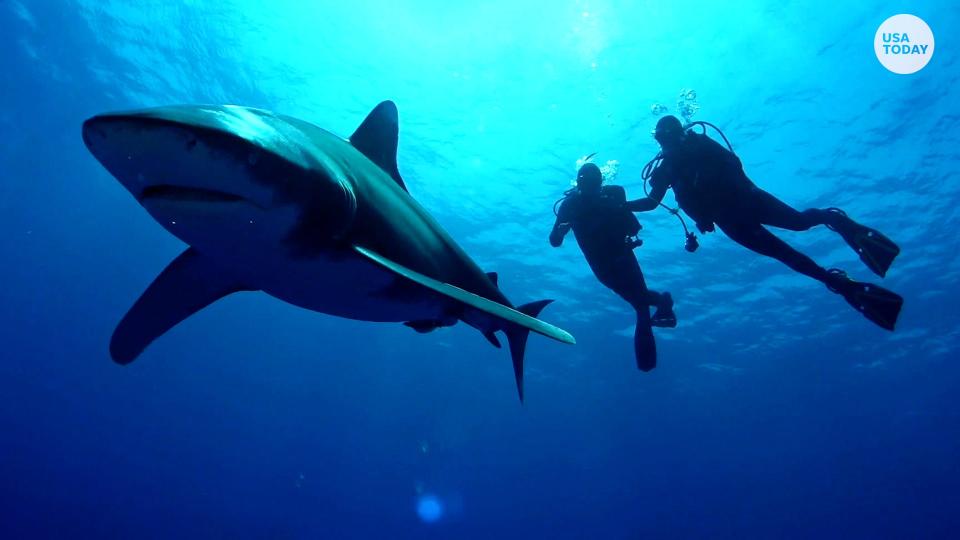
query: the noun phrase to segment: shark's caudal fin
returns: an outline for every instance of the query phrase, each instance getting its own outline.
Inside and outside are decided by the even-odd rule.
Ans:
[[[520,400],[522,403],[524,398],[523,379],[523,372],[525,349],[530,330],[524,327],[511,325],[504,329],[508,340],[517,388]],[[526,315],[533,318],[538,317],[543,308],[552,302],[552,300],[542,300],[518,306],[517,310]]]
[[[222,270],[213,266],[193,248],[189,248],[168,265],[147,289],[120,322],[113,335],[110,345],[110,353],[116,363],[129,364],[155,339],[191,315],[217,300],[232,293],[249,289],[234,281],[223,276]]]
[[[398,112],[395,104],[391,101],[384,101],[374,108],[349,139],[352,145],[369,159],[390,175],[403,189],[407,189],[403,180],[399,173],[397,162],[398,136],[399,132],[398,121]]]
[[[503,330],[507,335],[520,399],[523,400],[523,359],[527,338],[531,330],[561,342],[575,344],[575,339],[567,332],[536,318],[540,311],[552,301],[545,300],[520,306],[516,309],[493,301],[460,288],[424,275],[407,268],[363,247],[354,246],[355,252],[375,263],[395,273],[420,285],[499,319],[501,323],[497,329]],[[493,344],[499,347],[499,343],[492,331],[483,335]]]

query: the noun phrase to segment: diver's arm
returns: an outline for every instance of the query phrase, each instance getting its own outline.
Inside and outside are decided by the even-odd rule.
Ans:
[[[647,197],[630,201],[626,201],[625,207],[632,212],[644,212],[656,209],[665,196],[667,190],[667,186],[653,183],[652,188]]]
[[[570,223],[563,222],[561,216],[558,215],[549,237],[549,240],[552,247],[558,247],[562,244],[564,237],[569,231],[571,227]]]
[[[564,237],[570,230],[572,226],[570,222],[568,202],[569,199],[563,201],[557,213],[555,223],[549,237],[549,240],[552,247],[558,247],[562,244]]]

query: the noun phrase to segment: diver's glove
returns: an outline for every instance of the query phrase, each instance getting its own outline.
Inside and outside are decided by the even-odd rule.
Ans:
[[[712,222],[707,222],[703,223],[701,222],[697,222],[696,225],[699,231],[704,234],[716,231],[715,230],[715,224]]]

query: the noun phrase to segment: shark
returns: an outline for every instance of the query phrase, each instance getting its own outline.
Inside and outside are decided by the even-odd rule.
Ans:
[[[501,348],[498,333],[507,338],[520,402],[524,400],[523,365],[528,336],[531,331],[563,343],[575,344],[572,334],[537,318],[550,299],[514,306],[499,288],[497,274],[483,271],[409,191],[397,165],[399,114],[393,101],[383,101],[371,111],[351,136],[346,139],[306,121],[265,110],[235,105],[182,105],[98,114],[82,124],[82,139],[93,156],[163,228],[189,246],[154,279],[119,322],[109,343],[112,360],[123,365],[133,362],[152,342],[196,312],[233,293],[258,290],[289,304],[337,317],[381,323],[403,323],[421,334],[463,322],[479,330],[492,345]]]

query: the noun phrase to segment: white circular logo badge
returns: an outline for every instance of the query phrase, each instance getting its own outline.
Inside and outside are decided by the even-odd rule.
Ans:
[[[899,74],[912,74],[922,69],[929,63],[934,51],[934,37],[930,28],[923,20],[916,16],[907,14],[899,14],[889,18],[882,23],[876,32],[874,45],[876,55],[882,65],[892,72]]]

